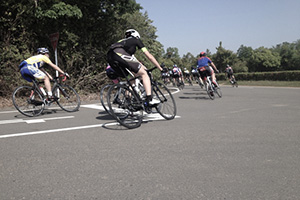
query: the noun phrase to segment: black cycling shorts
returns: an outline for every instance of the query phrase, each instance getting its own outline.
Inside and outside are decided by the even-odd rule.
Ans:
[[[109,52],[107,54],[107,60],[110,65],[117,73],[119,75],[122,77],[126,76],[129,74],[125,68],[135,73],[139,73],[138,72],[141,67],[141,64],[133,57],[129,55],[126,55],[124,50],[120,48],[118,48],[114,50],[109,50]]]
[[[201,79],[203,79],[208,76],[211,76],[212,74],[211,68],[208,66],[204,66],[206,67],[198,68],[199,74],[200,72]]]

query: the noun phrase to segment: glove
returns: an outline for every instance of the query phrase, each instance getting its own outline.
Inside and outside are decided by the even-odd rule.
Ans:
[[[216,70],[216,73],[219,73],[219,70]]]

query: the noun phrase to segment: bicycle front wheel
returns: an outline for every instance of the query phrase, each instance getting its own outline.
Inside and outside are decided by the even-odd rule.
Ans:
[[[216,86],[215,91],[220,98],[222,97],[222,93],[220,88],[218,86],[217,88]]]
[[[71,87],[67,85],[59,85],[53,90],[53,94],[58,98],[56,101],[59,106],[65,111],[70,112],[74,112],[79,110],[80,104],[80,98],[77,92]]]
[[[102,88],[100,92],[100,100],[102,105],[106,112],[110,115],[112,115],[109,110],[108,103],[108,97],[107,99],[108,92],[110,88],[112,85],[113,84],[108,84],[103,87]]]
[[[143,113],[142,102],[138,99],[130,88],[125,85],[120,84],[116,84],[116,85],[111,86],[108,92],[107,99],[108,97],[108,104],[109,110],[112,115],[120,124],[129,129],[131,129],[136,128],[140,126],[142,122]]]
[[[153,88],[153,98],[159,99],[161,103],[158,105],[156,107],[157,112],[163,117],[168,120],[174,119],[176,115],[177,110],[175,101],[173,96],[169,89],[163,84],[159,82],[152,86]]]
[[[40,115],[43,111],[45,107],[45,104],[42,97],[41,96],[36,90],[29,86],[21,86],[17,88],[16,88],[12,96],[13,104],[18,111],[22,114],[26,116],[31,117]]]

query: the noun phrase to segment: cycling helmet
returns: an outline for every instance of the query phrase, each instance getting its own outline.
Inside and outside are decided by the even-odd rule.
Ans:
[[[108,66],[106,69],[106,75],[111,79],[117,79],[118,77],[117,73],[116,72],[112,67]]]
[[[206,53],[205,52],[201,52],[200,55],[200,57],[205,56],[206,56]]]
[[[175,64],[174,63],[173,68],[177,68],[177,65]]]
[[[126,30],[125,34],[125,38],[127,38],[131,36],[136,37],[138,39],[140,39],[140,35],[137,31],[133,29],[128,29],[130,30]]]
[[[47,53],[48,54],[49,54],[49,50],[48,49],[43,47],[44,48],[38,48],[37,51],[38,54],[43,54],[43,55]]]

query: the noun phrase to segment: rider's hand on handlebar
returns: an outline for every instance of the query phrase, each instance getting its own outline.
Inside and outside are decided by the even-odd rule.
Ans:
[[[219,73],[219,70],[216,70],[216,73]]]
[[[70,78],[70,77],[68,73],[64,73],[64,77],[65,75],[69,80]]]

